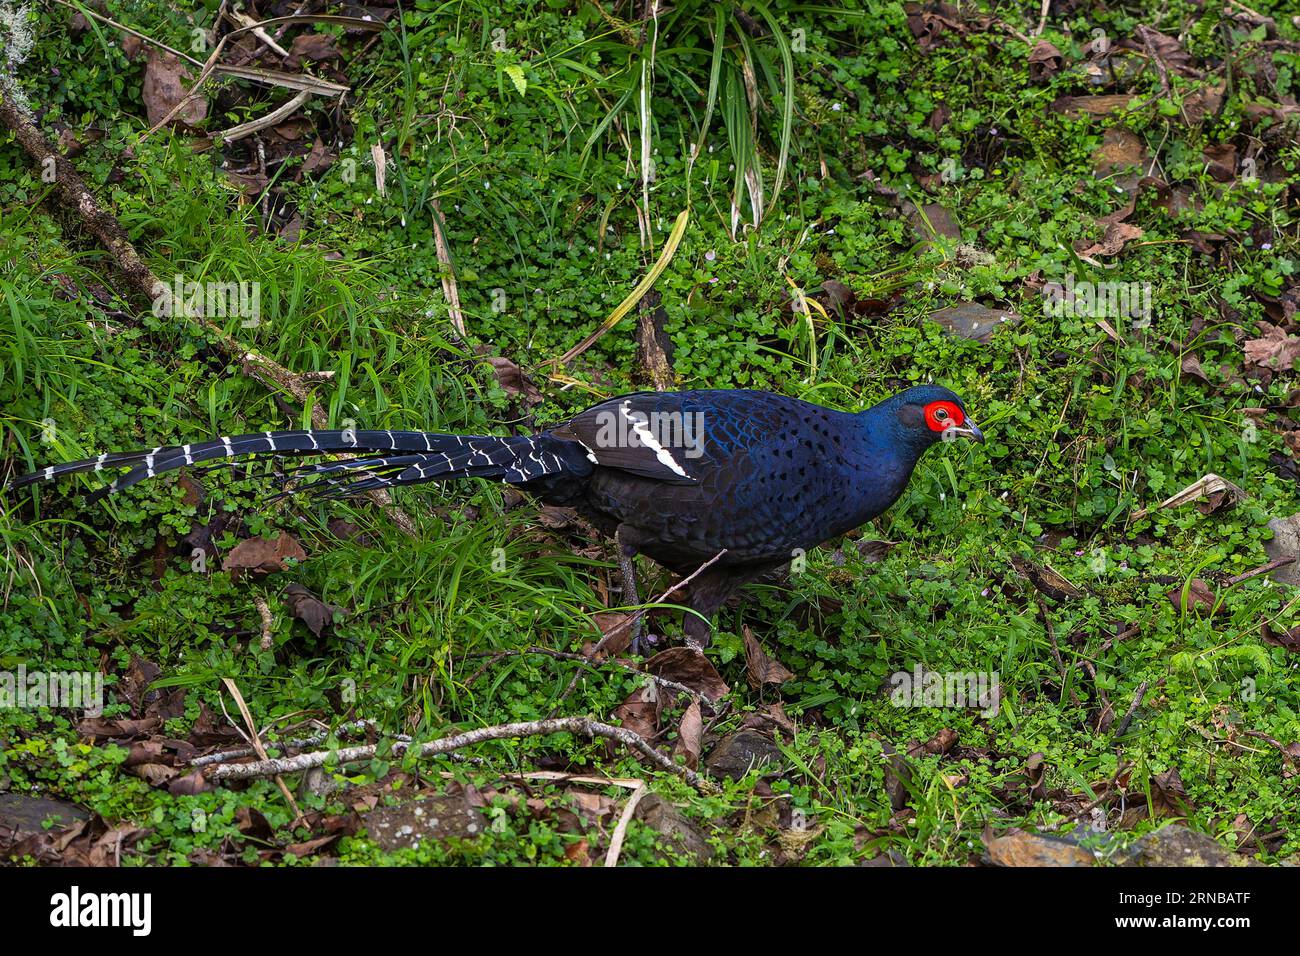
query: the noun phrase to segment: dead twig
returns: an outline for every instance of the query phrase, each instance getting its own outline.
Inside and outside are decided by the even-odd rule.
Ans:
[[[1035,595],[1035,599],[1043,619],[1045,630],[1049,640],[1051,651],[1059,672],[1061,683],[1061,692],[1058,698],[1058,704],[1063,700],[1066,691],[1068,671],[1058,647],[1054,629],[1046,607],[1041,598]],[[1069,692],[1073,702],[1077,706],[1082,706],[1081,701],[1071,686]]]
[[[233,679],[229,678],[222,678],[223,682],[235,701],[250,735],[247,739],[259,757],[264,761],[269,759],[262,743],[254,721],[242,695]],[[294,824],[301,820],[303,816],[292,794],[281,777],[277,772],[274,776],[277,784],[295,815]],[[267,614],[269,618],[269,609]]]
[[[637,806],[642,798],[649,791],[643,780],[638,787],[633,791],[614,830],[604,863],[604,867],[616,867],[628,826],[634,815]]]
[[[718,791],[713,783],[695,772],[676,763],[658,751],[641,736],[627,729],[599,722],[588,716],[555,718],[490,726],[420,744],[392,741],[391,750],[396,755],[412,750],[417,757],[441,755],[488,741],[528,736],[543,736],[555,733],[569,733],[590,738],[600,737],[621,743],[661,770],[675,774],[704,794]],[[305,753],[292,757],[270,758],[248,763],[218,765],[208,777],[212,780],[242,780],[300,772],[332,762],[342,765],[371,759],[378,753],[379,745],[366,745],[335,750]]]
[[[1150,683],[1144,680],[1139,686],[1127,711],[1113,732],[1115,738],[1122,737],[1128,728],[1136,711],[1143,701]]]
[[[444,218],[437,196],[431,198],[430,203],[433,213],[433,226],[436,254],[441,266],[440,274],[444,293],[448,306],[449,319],[456,332],[463,340],[467,335],[464,317],[459,298],[459,293],[449,247],[444,232]]]

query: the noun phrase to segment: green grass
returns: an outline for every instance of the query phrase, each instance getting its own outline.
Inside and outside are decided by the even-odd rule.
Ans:
[[[979,857],[983,827],[1072,828],[1076,810],[1119,774],[1131,805],[1147,803],[1155,776],[1176,768],[1186,788],[1190,824],[1233,846],[1246,828],[1273,834],[1259,857],[1270,864],[1296,856],[1300,819],[1283,756],[1246,729],[1288,744],[1300,739],[1300,693],[1293,656],[1261,641],[1260,623],[1299,624],[1290,592],[1260,577],[1224,591],[1216,617],[1178,610],[1165,596],[1195,575],[1216,582],[1264,563],[1268,518],[1298,512],[1295,483],[1273,469],[1295,372],[1243,383],[1239,333],[1267,316],[1261,299],[1294,288],[1298,245],[1286,191],[1300,172],[1295,142],[1268,137],[1270,181],[1218,183],[1205,172],[1204,146],[1244,140],[1247,102],[1298,91],[1296,55],[1273,51],[1274,87],[1242,67],[1220,113],[1196,126],[1171,111],[1152,70],[1132,81],[1137,111],[1071,119],[1049,108],[1059,96],[1096,93],[1076,71],[1029,83],[1026,45],[993,27],[922,54],[895,4],[864,2],[852,17],[793,3],[751,4],[748,13],[783,35],[756,37],[709,5],[682,3],[662,26],[654,65],[590,4],[518,6],[503,50],[493,48],[494,15],[476,4],[419,2],[345,69],[354,89],[338,161],[326,172],[297,178],[298,159],[283,164],[278,187],[305,220],[299,244],[276,237],[207,154],[162,131],[142,143],[141,60],[128,61],[111,37],[63,29],[61,7],[42,20],[25,84],[43,122],[105,131],[76,162],[160,276],[259,282],[262,324],[233,334],[297,371],[335,371],[315,396],[334,424],[508,434],[634,386],[635,348],[628,319],[567,369],[578,388],[547,379],[548,361],[590,334],[654,263],[680,210],[692,210],[685,238],[659,284],[682,387],[764,387],[842,408],[863,408],[902,386],[933,379],[957,390],[989,438],[984,447],[941,447],[923,461],[902,500],[861,536],[900,542],[883,561],[868,564],[849,543],[815,552],[787,586],[761,588],[721,615],[711,657],[733,690],[718,735],[776,699],[796,724],[781,776],[730,783],[710,798],[604,747],[561,737],[480,746],[483,765],[384,758],[338,772],[357,785],[443,771],[486,789],[504,773],[561,765],[616,776],[645,776],[713,838],[720,862],[847,864],[893,849],[915,864],[961,865]],[[266,481],[220,470],[200,477],[202,501],[169,478],[88,507],[72,481],[0,504],[0,668],[103,669],[115,695],[134,656],[161,666],[160,687],[186,687],[184,715],[167,720],[167,734],[186,739],[203,706],[220,718],[221,677],[235,679],[260,724],[367,717],[418,738],[559,711],[608,717],[641,679],[612,667],[590,669],[565,698],[576,665],[536,656],[491,657],[537,644],[568,652],[593,639],[612,554],[574,528],[556,530],[496,487],[468,482],[398,492],[420,535],[411,540],[369,502],[267,504]],[[112,272],[54,204],[17,146],[0,138],[0,467],[13,471],[113,449],[304,425],[311,411],[283,404],[191,327],[111,294]],[[115,824],[149,827],[124,863],[183,863],[200,849],[255,863],[266,848],[238,828],[241,807],[260,810],[285,844],[308,838],[272,782],[175,797],[125,768],[126,748],[81,743],[69,713],[1,710],[0,785],[83,803]],[[610,829],[575,823],[564,787],[538,784],[531,812],[496,798],[490,831],[478,840],[387,855],[362,833],[325,850],[350,863],[563,863],[580,838],[603,857]],[[1126,199],[1090,160],[1108,126],[1129,128],[1198,206],[1174,222],[1144,194],[1130,220],[1146,233],[1100,269],[1073,251]],[[1092,319],[1048,316],[1032,281],[1075,276],[1152,284],[1154,326],[1111,339]],[[939,671],[997,671],[1002,685],[999,713],[892,706],[889,675],[921,665]],[[241,538],[288,530],[309,558],[265,579],[192,572],[189,533],[207,525],[223,555]],[[1023,320],[982,344],[947,337],[924,316],[964,299],[1018,312]],[[1121,39],[1158,15],[1149,4],[1126,4],[1097,19],[1050,20],[1044,36],[1077,61],[1094,25]],[[902,295],[895,307],[806,319],[792,310],[784,272],[811,296],[833,278],[864,300]],[[1129,518],[1211,471],[1250,493],[1236,508],[1203,515],[1191,506]],[[1069,676],[1062,682],[1037,597],[1011,560],[1048,561],[1083,593],[1045,606]],[[884,746],[928,741],[946,727],[959,734],[957,750],[911,757],[908,806],[891,809]],[[123,1],[109,15],[162,41],[187,48],[192,22],[163,3]],[[921,243],[873,177],[917,203],[938,202],[957,216],[963,236]],[[470,341],[452,334],[433,239],[434,199],[444,215]],[[1187,43],[1200,63],[1223,57],[1224,30],[1186,2],[1158,14],[1162,32],[1200,18]],[[279,594],[294,582],[347,611],[319,639],[291,617]],[[742,623],[796,676],[759,694],[745,684]],[[543,387],[544,403],[529,410],[502,389],[480,354],[513,358]],[[1146,700],[1121,740],[1095,728],[1102,692],[1121,717],[1145,681]],[[214,131],[262,114],[285,97],[253,91],[207,124]],[[1187,229],[1229,235],[1230,258],[1214,261],[1182,240]],[[663,862],[650,830],[632,825],[623,862]],[[1120,845],[1163,821],[1112,812],[1109,822]],[[368,155],[377,142],[389,156],[387,196],[375,193]],[[1195,347],[1211,383],[1179,376],[1182,341]],[[259,651],[258,595],[275,610],[272,650]],[[318,100],[305,113],[320,130],[337,131],[338,117]],[[1265,0],[1282,38],[1297,39],[1284,4]],[[760,183],[766,214],[756,230],[746,170]],[[1244,408],[1281,408],[1250,436]],[[346,810],[338,796],[300,798],[304,809]],[[1025,785],[1026,764],[1041,753],[1043,789]],[[745,92],[745,61],[756,64],[757,113]],[[654,158],[654,182],[641,176],[642,133]],[[999,15],[1021,33],[1035,26],[1002,4]],[[1174,100],[1194,95],[1198,82],[1174,76]],[[951,117],[937,133],[929,118],[943,104]],[[793,809],[810,823],[791,842]],[[661,723],[671,744],[680,707]]]

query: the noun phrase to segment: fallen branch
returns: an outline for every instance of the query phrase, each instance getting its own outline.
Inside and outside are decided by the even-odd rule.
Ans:
[[[464,315],[460,302],[458,288],[454,268],[444,230],[444,217],[438,200],[436,195],[429,200],[433,213],[433,228],[435,244],[435,252],[441,267],[440,276],[445,298],[448,306],[449,319],[454,329],[463,341],[467,336]]]
[[[245,747],[198,756],[189,761],[189,767],[200,767],[255,755],[256,751],[251,747]],[[270,745],[281,750],[300,750],[305,747],[316,746],[326,741],[330,735],[327,730],[304,738],[282,741],[271,741]],[[353,723],[342,725],[334,732],[341,736],[364,731],[375,727],[374,721],[361,720]],[[402,736],[397,738],[409,741],[409,737]]]
[[[230,678],[222,678],[223,682],[235,701],[250,735],[247,739],[259,757],[264,760],[268,759],[266,751],[262,743],[254,721],[245,701],[234,680]],[[281,775],[275,774],[274,779],[295,815],[294,824],[301,820],[303,816],[292,794],[285,783]]]
[[[37,168],[54,170],[56,191],[67,207],[75,211],[86,229],[112,257],[133,293],[151,302],[164,285],[142,259],[114,215],[103,208],[81,179],[75,167],[59,154],[33,122],[8,96],[0,91],[0,124],[12,131]],[[188,310],[177,310],[179,314],[210,335],[229,359],[239,363],[246,373],[287,392],[303,405],[310,405],[313,428],[328,428],[328,417],[321,403],[311,402],[309,382],[277,362],[250,349],[205,316],[188,314]],[[412,519],[395,506],[385,489],[375,489],[366,494],[388,513],[401,530],[410,536],[417,536]]]
[[[593,738],[598,737],[616,741],[635,751],[647,761],[662,770],[676,775],[704,794],[717,792],[716,786],[695,772],[674,762],[633,731],[603,723],[586,716],[556,718],[491,726],[420,744],[392,741],[392,752],[396,755],[411,751],[418,757],[441,755],[488,741],[520,737],[567,733]],[[270,758],[248,763],[219,765],[207,776],[212,781],[252,779],[300,772],[332,762],[342,765],[373,759],[378,753],[379,745],[365,745],[334,750],[310,752],[292,757]]]
[[[1143,681],[1139,686],[1127,711],[1115,729],[1113,735],[1116,738],[1122,737],[1128,728],[1131,721],[1136,711],[1141,704],[1145,696],[1149,686],[1148,681]]]
[[[642,781],[630,796],[622,814],[614,830],[604,863],[605,867],[616,867],[628,826],[642,797],[649,791]]]

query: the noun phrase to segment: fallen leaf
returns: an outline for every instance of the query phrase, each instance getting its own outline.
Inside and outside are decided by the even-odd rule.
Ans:
[[[925,752],[932,754],[947,754],[957,743],[959,738],[957,732],[949,728],[943,728],[925,744]]]
[[[190,81],[191,77],[176,55],[151,48],[145,69],[141,94],[149,123],[155,125],[162,121],[178,104],[188,96],[188,87],[182,80]],[[209,103],[201,93],[191,99],[173,118],[173,123],[194,126],[206,119]]]
[[[1048,41],[1040,39],[1031,50],[1029,57],[1029,77],[1031,82],[1038,82],[1048,79],[1057,73],[1064,65],[1064,58],[1058,48]]]
[[[751,688],[758,689],[767,684],[779,685],[794,678],[794,674],[767,654],[759,641],[748,626],[744,626],[743,631],[745,650],[747,680]]]
[[[1206,163],[1206,170],[1212,178],[1219,182],[1231,182],[1236,178],[1237,162],[1236,145],[1229,144],[1216,144],[1205,147],[1202,152]]]
[[[335,59],[341,59],[342,55],[335,45],[334,38],[328,35],[319,33],[304,33],[294,38],[290,51],[291,55],[304,59],[316,61]]]
[[[700,705],[698,700],[692,702],[682,717],[678,731],[678,739],[673,752],[674,758],[681,756],[686,767],[693,770],[697,768],[700,755],[703,725]]]
[[[1187,799],[1186,792],[1178,770],[1174,768],[1151,777],[1151,800],[1154,816],[1189,816],[1194,809]]]
[[[1184,586],[1177,587],[1169,592],[1168,597],[1175,609],[1181,611],[1194,609],[1202,612],[1211,614],[1215,613],[1217,599],[1213,588],[1203,579],[1195,578],[1186,587],[1185,609],[1184,606]]]
[[[294,583],[287,586],[284,592],[285,602],[294,618],[303,621],[315,636],[319,637],[324,627],[329,626],[332,622],[335,609],[322,601],[304,586]]]
[[[657,730],[659,714],[662,708],[662,696],[653,680],[633,690],[613,712],[612,717],[619,725],[647,739],[653,738]]]
[[[484,360],[493,366],[498,382],[511,398],[522,397],[527,405],[536,405],[544,399],[539,389],[527,378],[518,364],[506,358],[500,357],[492,357]]]
[[[256,573],[267,573],[284,570],[286,560],[292,559],[302,561],[307,557],[298,541],[286,532],[281,532],[277,539],[253,538],[242,540],[227,554],[223,562],[223,570],[250,570]]]
[[[706,656],[698,649],[690,647],[675,647],[663,651],[646,661],[643,666],[646,671],[666,679],[682,684],[712,700],[718,700],[726,696],[730,690]]]
[[[1286,334],[1283,330],[1269,323],[1261,321],[1256,324],[1262,337],[1245,341],[1243,347],[1247,364],[1276,371],[1291,370],[1300,355],[1300,337]]]
[[[1080,113],[1102,116],[1124,109],[1138,101],[1138,97],[1128,94],[1111,95],[1063,96],[1052,104],[1053,110],[1064,113],[1068,116],[1076,116]]]
[[[1106,224],[1105,230],[1101,241],[1088,246],[1079,253],[1084,256],[1113,256],[1122,251],[1126,243],[1143,236],[1144,232],[1140,227],[1124,222],[1111,222]]]
[[[1094,169],[1099,176],[1106,176],[1116,170],[1137,167],[1145,167],[1148,159],[1144,141],[1140,136],[1122,127],[1111,127],[1104,132],[1102,145],[1092,154],[1092,161]]]
[[[1300,626],[1284,631],[1274,631],[1267,621],[1261,626],[1261,636],[1266,643],[1283,648],[1292,653],[1300,654]]]
[[[977,303],[965,302],[933,312],[929,316],[929,320],[940,325],[949,333],[980,342],[988,342],[999,328],[1019,323],[1020,315],[1007,310],[990,309]]]

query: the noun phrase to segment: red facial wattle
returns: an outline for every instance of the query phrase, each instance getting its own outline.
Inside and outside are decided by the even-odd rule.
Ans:
[[[953,402],[945,401],[935,401],[926,406],[924,410],[927,426],[933,431],[942,433],[949,428],[962,426],[965,421],[965,415],[961,408]]]

